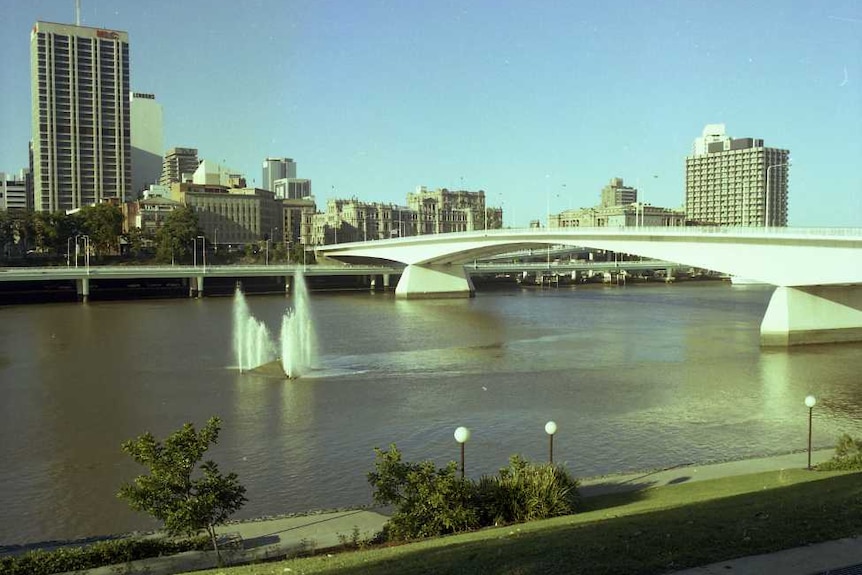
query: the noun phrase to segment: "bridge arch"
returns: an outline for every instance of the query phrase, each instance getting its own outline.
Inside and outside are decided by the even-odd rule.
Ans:
[[[560,245],[608,250],[679,263],[752,279],[777,286],[761,325],[761,340],[764,345],[788,345],[837,341],[862,341],[862,230],[858,229],[742,228],[568,228],[560,229],[493,230],[411,237],[317,247],[317,254],[350,263],[386,260],[407,265],[395,291],[398,297],[468,297],[475,291],[464,265],[480,258],[537,246]]]

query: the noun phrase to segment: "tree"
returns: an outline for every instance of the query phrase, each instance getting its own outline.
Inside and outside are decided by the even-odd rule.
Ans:
[[[183,260],[189,257],[197,236],[202,235],[197,216],[193,208],[185,206],[172,211],[166,218],[163,226],[158,230],[156,238],[157,242],[157,260],[164,262],[172,262],[176,259]]]
[[[131,227],[125,235],[125,239],[128,244],[129,253],[136,257],[143,253],[145,244],[148,239],[141,228]]]
[[[375,471],[368,473],[368,480],[374,490],[373,497],[376,503],[395,506],[395,511],[388,522],[388,535],[390,539],[401,540],[435,536],[470,530],[479,526],[479,517],[474,503],[476,495],[475,485],[469,480],[458,477],[456,464],[453,460],[445,467],[438,469],[431,460],[417,463],[404,462],[400,452],[393,443],[387,452],[375,447]]]
[[[121,208],[115,204],[102,203],[82,208],[79,213],[81,223],[83,228],[89,236],[98,254],[118,250],[118,239],[122,232],[123,216]]]
[[[240,509],[247,500],[244,495],[245,487],[240,484],[235,473],[222,476],[215,462],[209,460],[200,465],[200,472],[193,478],[198,464],[211,444],[217,443],[221,422],[220,418],[212,417],[201,431],[197,432],[191,423],[187,423],[168,437],[162,445],[148,432],[134,440],[129,440],[122,444],[122,450],[130,455],[136,462],[149,468],[151,474],[138,476],[133,483],[122,485],[117,497],[127,500],[133,509],[146,512],[163,522],[168,534],[192,536],[206,529],[221,564],[221,558],[215,534],[215,526],[223,524],[231,514]]]
[[[7,211],[0,211],[0,257],[8,257],[10,254],[12,245],[14,244],[14,221],[12,215]]]

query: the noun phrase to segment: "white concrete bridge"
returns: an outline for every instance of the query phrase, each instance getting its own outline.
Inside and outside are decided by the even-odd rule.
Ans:
[[[316,249],[318,255],[350,263],[399,262],[407,266],[396,288],[398,297],[468,297],[475,292],[465,265],[483,257],[539,246],[563,245],[607,250],[663,260],[756,280],[777,286],[761,324],[762,345],[788,345],[862,340],[862,229],[742,228],[688,228],[620,228],[508,229],[421,236],[322,246]]]

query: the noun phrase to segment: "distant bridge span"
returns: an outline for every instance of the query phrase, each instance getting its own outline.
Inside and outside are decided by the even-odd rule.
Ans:
[[[845,341],[862,341],[862,229],[744,228],[681,228],[605,228],[507,229],[407,237],[384,240],[322,246],[316,248],[318,255],[350,263],[367,263],[381,260],[399,262],[407,266],[396,288],[398,297],[467,297],[475,291],[464,265],[485,257],[539,246],[564,245],[609,250],[679,263],[778,285],[761,324],[761,340],[764,345],[788,345]]]

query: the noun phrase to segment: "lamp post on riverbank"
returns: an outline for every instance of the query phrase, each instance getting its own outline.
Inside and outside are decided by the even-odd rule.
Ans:
[[[465,443],[470,439],[470,430],[467,428],[462,426],[457,428],[454,433],[455,440],[460,444],[461,470],[461,478],[465,478]]]
[[[553,456],[553,443],[554,435],[557,430],[557,424],[553,421],[548,421],[545,426],[545,431],[549,437],[549,461],[552,466],[554,461]]]
[[[816,403],[816,398],[812,395],[808,395],[804,401],[805,404],[809,409],[808,442],[808,462],[807,469],[810,470],[812,469],[811,463],[812,443],[812,428],[813,408]]]
[[[205,274],[206,270],[206,254],[205,239],[206,239],[204,235],[198,235],[197,238],[202,240],[202,261],[203,271]],[[196,249],[196,242],[195,244],[195,251]]]

